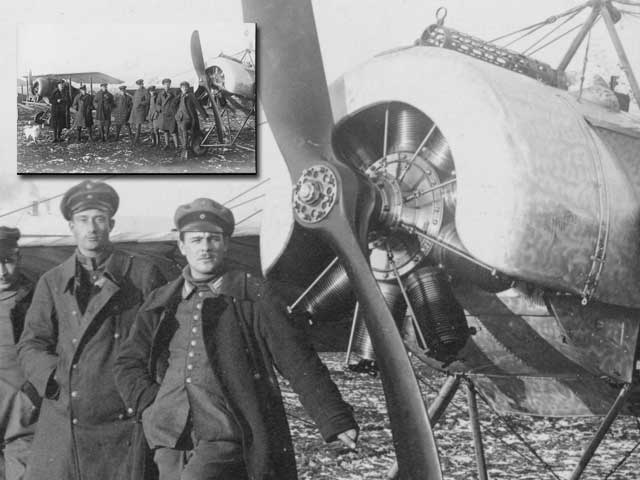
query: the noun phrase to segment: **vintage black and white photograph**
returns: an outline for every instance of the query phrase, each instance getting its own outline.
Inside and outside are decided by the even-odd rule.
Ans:
[[[435,1],[229,0],[202,5],[186,1],[175,12],[176,25],[195,16],[252,25],[258,72],[257,175],[117,175],[16,175],[13,155],[3,159],[0,188],[0,415],[3,432],[1,480],[242,480],[249,479],[512,480],[622,480],[638,478],[640,458],[640,0]],[[140,56],[122,73],[106,61],[81,70],[105,76],[106,88],[142,80],[144,89],[167,78],[205,89],[205,113],[239,98],[214,91],[222,78],[208,53],[217,54],[203,26],[187,24],[175,59],[185,57],[184,76],[165,69],[148,73]],[[148,120],[141,129],[121,127],[118,140],[97,138],[101,131],[67,128],[56,135],[46,126],[47,148],[74,162],[73,149],[127,148],[100,161],[134,162],[158,152]],[[149,13],[146,6],[90,6],[108,25],[131,15],[136,22]],[[171,166],[207,164],[192,142],[185,157],[180,137],[177,151],[169,134]],[[32,72],[75,71],[65,60]],[[129,38],[123,53],[148,40]],[[237,146],[222,149],[230,166]],[[202,133],[210,121],[199,116]]]
[[[256,152],[255,24],[236,23],[200,25],[166,24],[20,24],[17,33],[18,102],[17,157],[18,173],[165,173],[256,174]]]

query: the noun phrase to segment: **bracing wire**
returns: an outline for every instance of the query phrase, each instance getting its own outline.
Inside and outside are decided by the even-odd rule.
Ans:
[[[532,34],[540,28],[554,23],[559,19],[578,12],[590,5],[590,1],[586,3],[570,9],[557,15],[551,16],[544,20],[495,38],[489,41],[490,43],[494,43],[498,41],[523,32],[527,33],[506,45],[510,45],[516,41]]]
[[[528,52],[563,26],[569,22],[578,15],[581,11],[577,11],[569,16],[562,22],[546,33],[532,44],[521,52],[523,55],[527,55]]]
[[[550,45],[554,43],[570,33],[582,27],[585,24],[578,24],[565,32],[555,37],[551,40],[538,48],[528,53],[530,55],[532,55],[540,51]]]
[[[530,464],[533,465],[535,460],[541,463],[544,468],[549,471],[554,476],[556,480],[562,480],[553,471],[551,466],[546,463],[537,453],[533,447],[528,444],[526,440],[515,432],[513,432],[520,442],[524,444],[535,459],[530,458],[512,444],[505,441],[502,434],[496,432],[492,429],[485,426],[483,428],[483,433],[497,440],[509,450],[513,452]],[[416,374],[418,381],[428,388],[434,393],[438,393],[437,389],[428,384],[420,375]],[[467,412],[461,407],[452,403],[449,405],[457,411],[466,414]],[[506,423],[510,430],[513,428],[508,424],[506,419],[501,420]],[[499,416],[492,408],[491,410]],[[486,399],[482,399],[486,402]]]

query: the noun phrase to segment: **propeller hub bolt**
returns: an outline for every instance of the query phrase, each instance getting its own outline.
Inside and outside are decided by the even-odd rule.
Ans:
[[[298,194],[298,198],[304,203],[308,204],[312,204],[316,203],[319,199],[321,194],[321,188],[319,182],[311,181],[307,181],[301,185]]]

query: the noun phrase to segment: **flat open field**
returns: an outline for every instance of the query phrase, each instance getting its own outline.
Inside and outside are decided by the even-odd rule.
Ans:
[[[178,151],[171,149],[165,151],[160,148],[152,146],[149,123],[143,126],[138,146],[132,147],[127,129],[123,128],[119,141],[115,141],[115,126],[110,127],[111,138],[108,142],[97,141],[89,142],[87,132],[84,128],[82,141],[78,142],[75,128],[70,132],[64,130],[63,135],[67,139],[62,143],[52,143],[53,133],[50,127],[43,127],[42,134],[37,143],[27,142],[22,129],[33,117],[33,113],[19,107],[17,126],[17,161],[19,173],[74,173],[132,174],[149,173],[184,174],[189,173],[214,174],[256,174],[256,152],[238,148],[224,150],[210,148],[206,154],[186,160],[181,159]],[[238,138],[238,143],[255,147],[255,122],[251,120]],[[241,117],[236,117],[232,114],[230,118],[231,130],[234,134],[240,125]],[[212,125],[212,121],[208,121],[200,126],[205,131]],[[94,126],[94,138],[98,137]]]
[[[291,391],[286,385],[283,391],[293,435],[300,479],[383,479],[394,458],[384,399],[379,378],[352,372],[343,368],[344,353],[320,354],[346,400],[353,406],[361,429],[358,452],[351,452],[337,443],[326,445]],[[507,417],[508,421],[519,435],[525,438],[543,460],[549,464],[556,476],[550,473],[530,452],[496,414],[488,410],[482,400],[478,399],[489,478],[508,480],[539,480],[568,478],[578,460],[583,449],[597,428],[600,419],[562,419],[519,417]],[[465,391],[461,388],[435,429],[445,479],[466,480],[478,478],[475,469],[473,441],[470,433]],[[623,417],[616,420],[582,477],[585,480],[628,480],[640,478],[640,448],[634,452],[616,473],[606,476],[640,440],[640,432],[635,418]],[[430,402],[444,381],[442,376],[423,366],[418,366],[417,372],[421,380],[421,389]]]

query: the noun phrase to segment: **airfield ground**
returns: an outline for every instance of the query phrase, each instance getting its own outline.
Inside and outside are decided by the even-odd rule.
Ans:
[[[354,373],[343,368],[344,353],[322,353],[322,357],[346,400],[353,405],[361,430],[357,453],[335,444],[325,444],[289,387],[283,384],[283,392],[294,439],[300,478],[305,480],[340,479],[383,479],[394,457],[381,383],[378,377]],[[568,478],[586,445],[597,428],[600,419],[590,418],[562,419],[519,417],[507,417],[518,433],[528,441],[554,470],[556,477],[549,473],[518,440],[498,416],[478,400],[489,476],[493,480],[539,480]],[[469,480],[478,478],[475,470],[473,440],[470,434],[465,392],[461,388],[435,430],[445,480]],[[640,451],[636,450],[616,473],[607,477],[608,472],[640,441],[640,430],[634,418],[622,417],[615,421],[581,480],[626,480],[638,478],[640,470]],[[443,377],[423,366],[416,366],[423,392],[430,402],[443,382]]]
[[[87,140],[87,131],[83,128],[83,140],[78,144],[75,129],[67,135],[63,143],[52,143],[53,135],[51,128],[44,127],[38,143],[27,142],[22,129],[33,118],[33,114],[19,107],[17,126],[17,156],[18,172],[39,174],[50,173],[78,173],[130,174],[147,173],[185,174],[199,173],[204,174],[249,174],[256,173],[256,157],[254,152],[238,148],[228,149],[226,151],[210,149],[206,154],[183,161],[175,149],[164,151],[157,147],[152,147],[149,124],[144,125],[138,146],[132,148],[126,128],[117,142],[112,139],[106,142],[97,141],[91,142]],[[238,140],[240,144],[255,146],[255,123],[251,121],[251,128],[244,129]],[[238,128],[240,121],[231,116],[232,133]],[[203,129],[209,128],[211,121],[201,125]],[[115,133],[113,125],[111,131],[112,138]]]

